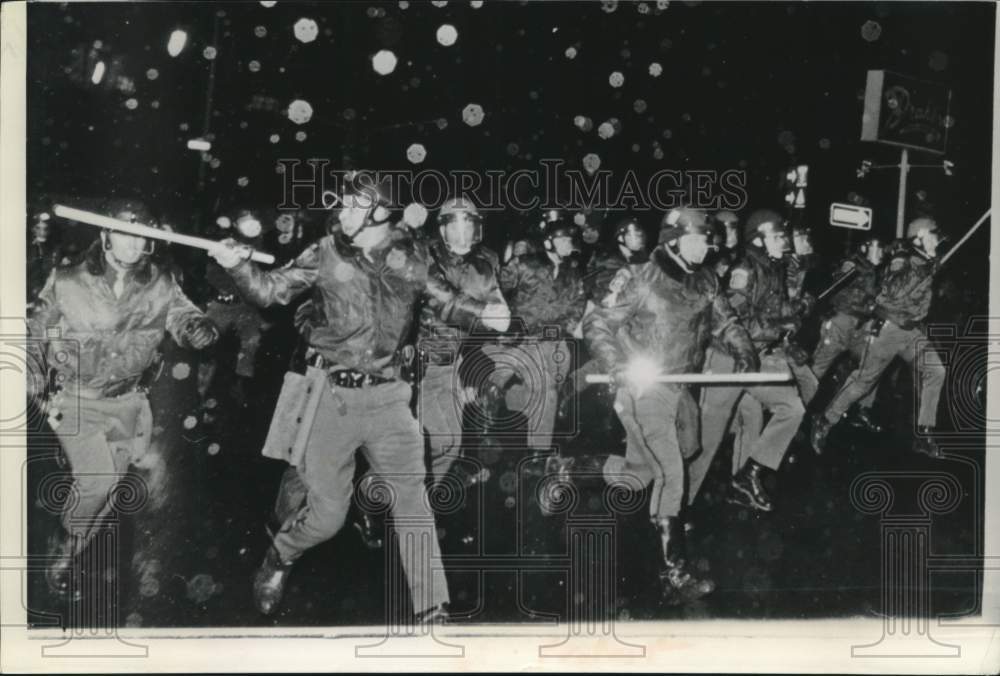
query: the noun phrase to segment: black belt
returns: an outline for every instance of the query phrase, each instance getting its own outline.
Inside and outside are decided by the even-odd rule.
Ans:
[[[225,305],[235,305],[242,302],[242,297],[238,294],[226,294],[220,292],[209,302],[213,302]]]
[[[327,370],[330,381],[333,386],[351,389],[384,384],[397,381],[396,377],[385,377],[364,372],[357,369],[335,369],[329,366],[327,361],[320,353],[315,353],[306,359],[306,365]]]
[[[367,373],[353,369],[341,369],[329,371],[330,383],[337,387],[353,389],[380,385],[388,383],[395,382],[396,378],[389,378]]]

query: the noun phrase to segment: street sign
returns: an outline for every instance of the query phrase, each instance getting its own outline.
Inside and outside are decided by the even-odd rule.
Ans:
[[[830,209],[830,224],[837,227],[861,230],[870,230],[872,225],[872,209],[855,205],[842,203],[832,203]]]
[[[920,80],[885,70],[871,70],[867,73],[861,140],[915,149],[938,154],[946,153],[949,128],[954,124],[950,115],[951,91],[946,85]]]

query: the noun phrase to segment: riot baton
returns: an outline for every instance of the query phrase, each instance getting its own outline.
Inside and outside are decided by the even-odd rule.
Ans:
[[[700,373],[662,374],[648,377],[648,383],[676,383],[699,384],[723,384],[784,383],[792,380],[792,375],[788,373],[756,373]],[[588,374],[585,378],[586,382],[592,384],[611,383],[612,379],[610,374]]]
[[[952,248],[941,258],[938,264],[938,268],[944,265],[947,260],[955,253],[990,216],[992,209],[988,209],[980,218]]]
[[[146,225],[124,221],[91,212],[57,204],[53,208],[53,213],[59,217],[139,237],[154,239],[210,251],[221,245],[214,240],[160,230]],[[263,252],[252,250],[250,259],[257,262],[267,264],[272,264],[276,261],[273,255]]]

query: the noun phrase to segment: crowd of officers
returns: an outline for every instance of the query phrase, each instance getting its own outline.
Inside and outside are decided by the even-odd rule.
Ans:
[[[527,446],[566,482],[586,472],[637,490],[650,487],[650,518],[661,538],[661,590],[668,603],[684,603],[711,593],[715,584],[685,561],[683,511],[695,500],[727,432],[735,433],[728,501],[764,513],[775,508],[763,477],[777,471],[801,426],[818,454],[826,450],[830,429],[843,419],[877,430],[871,406],[880,378],[896,355],[917,365],[920,408],[915,451],[939,457],[932,435],[945,367],[922,340],[941,236],[933,219],[919,218],[909,224],[906,238],[887,245],[869,236],[838,266],[832,290],[822,295],[808,230],[788,231],[785,218],[773,210],[756,210],[741,221],[733,212],[675,208],[662,215],[655,238],[634,217],[618,221],[604,244],[595,225],[559,211],[546,211],[531,235],[509,243],[501,258],[483,244],[484,220],[471,200],[458,194],[443,204],[428,227],[414,228],[397,221],[398,207],[386,187],[359,174],[346,180],[325,234],[284,265],[266,269],[249,260],[251,246],[229,237],[210,252],[236,301],[254,307],[300,303],[295,324],[307,346],[307,364],[327,372],[303,456],[283,477],[269,531],[272,541],[254,579],[254,601],[264,615],[279,608],[293,564],[305,551],[333,537],[344,525],[354,494],[356,452],[363,451],[374,478],[388,486],[415,623],[445,620],[450,597],[444,573],[413,553],[422,547],[432,560],[440,556],[437,538],[425,538],[419,522],[435,519],[425,493],[450,473],[470,434],[488,433],[501,408],[524,411]],[[105,230],[80,260],[53,267],[33,304],[28,326],[35,357],[52,377],[28,379],[28,391],[43,404],[73,472],[76,498],[65,506],[64,532],[46,575],[53,590],[66,594],[74,562],[107,512],[117,477],[142,459],[151,434],[151,414],[142,382],[164,330],[183,346],[203,350],[219,339],[219,322],[185,297],[172,269],[150,257],[154,241]],[[608,374],[613,408],[626,434],[625,454],[565,458],[553,436],[560,407],[587,388],[587,374]],[[828,404],[803,426],[806,409],[833,363],[849,352],[859,363]],[[115,200],[105,208],[108,216],[150,224],[155,220],[141,202]],[[732,374],[732,381],[698,388],[656,381],[655,375]],[[816,349],[808,354],[793,339],[808,316],[823,315]],[[52,335],[79,343],[80,359],[59,361]],[[788,376],[784,382],[748,384],[739,376],[758,372]],[[486,420],[469,425],[471,406]],[[80,405],[60,405],[68,396]]]

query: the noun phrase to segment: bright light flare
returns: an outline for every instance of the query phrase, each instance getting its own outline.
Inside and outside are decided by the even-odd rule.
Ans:
[[[177,57],[182,52],[186,45],[188,37],[186,32],[178,29],[172,32],[169,38],[167,48],[168,54],[172,57]]]
[[[631,385],[641,392],[657,382],[660,371],[659,365],[651,359],[644,357],[634,357],[628,364],[625,371],[626,377]]]
[[[106,67],[104,61],[98,61],[94,69],[91,79],[92,83],[96,85],[100,83],[102,80],[106,71]]]

